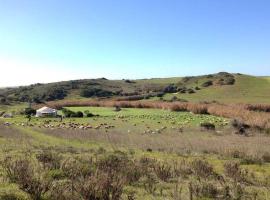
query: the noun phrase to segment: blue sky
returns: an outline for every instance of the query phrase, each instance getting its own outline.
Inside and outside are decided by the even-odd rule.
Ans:
[[[264,0],[158,0],[36,0],[0,0],[0,67],[3,77],[0,81],[0,86],[47,82],[71,79],[105,77],[112,79],[164,77],[192,75],[211,73],[222,71],[238,72],[256,75],[270,75],[270,0]]]

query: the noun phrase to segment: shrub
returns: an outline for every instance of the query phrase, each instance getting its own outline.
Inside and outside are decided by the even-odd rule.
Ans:
[[[125,154],[121,152],[117,152],[112,154],[104,155],[104,157],[100,158],[95,161],[91,158],[86,160],[82,158],[78,159],[70,158],[66,159],[62,164],[61,168],[62,170],[70,180],[72,184],[74,189],[82,198],[86,200],[90,199],[95,200],[99,200],[103,199],[110,200],[117,200],[121,197],[123,190],[124,185],[127,183],[127,177],[132,180],[135,176],[127,173],[131,171],[129,167],[132,166],[129,160]],[[135,173],[135,170],[131,172],[133,172]]]
[[[162,97],[166,94],[163,92],[159,92],[159,94],[158,92],[156,96],[158,97]]]
[[[251,127],[242,121],[235,119],[233,119],[231,123],[232,126],[237,129],[243,128],[247,129]]]
[[[94,117],[95,115],[91,113],[87,113],[86,116],[87,117]]]
[[[251,111],[267,112],[270,112],[270,105],[262,104],[250,104],[246,106],[247,109]]]
[[[189,89],[186,91],[190,94],[192,94],[196,92],[194,90],[190,88],[191,89]]]
[[[135,81],[129,80],[125,80],[126,83],[137,83]]]
[[[46,172],[45,172],[36,165],[34,165],[31,161],[26,158],[20,159],[15,159],[15,160],[9,157],[8,157],[4,160],[3,165],[2,165],[10,181],[17,184],[21,190],[29,194],[30,198],[34,200],[41,200],[43,195],[47,192],[49,191],[51,184],[51,180],[47,178],[46,177]]]
[[[186,178],[190,176],[193,172],[190,167],[190,163],[183,159],[182,161],[178,163],[174,163],[173,168],[174,177],[175,176],[179,176],[183,178]]]
[[[0,117],[2,117],[5,113],[5,111],[0,111]]]
[[[128,163],[126,167],[126,170],[124,174],[126,182],[129,184],[136,184],[143,175],[145,173],[142,169],[140,165],[137,163]]]
[[[82,112],[80,111],[75,112],[65,108],[63,108],[62,111],[65,117],[69,117],[67,118],[71,117],[78,118],[76,117],[81,118],[84,116]]]
[[[243,135],[244,134],[246,135],[247,133],[246,132],[248,128],[249,130],[250,126],[243,122],[239,120],[235,119],[233,119],[231,123],[232,127],[233,127],[238,131],[235,133]]]
[[[64,108],[63,107],[62,111],[65,117],[71,117],[71,116],[74,112],[68,109]]]
[[[207,122],[203,122],[205,123],[201,123],[200,125],[203,129],[210,130],[215,130],[215,125],[213,123]]]
[[[7,104],[8,104],[8,101],[6,97],[0,97],[0,104],[4,104],[2,105]]]
[[[76,117],[81,118],[84,116],[82,112],[81,111],[77,111],[79,112],[76,112]]]
[[[60,169],[63,171],[65,176],[69,178],[73,183],[77,178],[82,176],[85,177],[92,173],[92,168],[88,166],[92,163],[91,162],[85,163],[81,162],[77,159],[70,157],[69,157],[62,161]]]
[[[225,175],[229,177],[233,180],[235,181],[233,182],[246,182],[247,178],[248,172],[247,170],[242,170],[240,167],[240,163],[238,162],[233,161],[229,161],[224,164],[224,171]]]
[[[203,178],[207,178],[211,176],[212,175],[214,175],[213,167],[206,161],[200,159],[196,159],[192,161],[190,165],[191,165],[191,169],[194,174],[199,177]]]
[[[171,84],[167,86],[166,86],[163,91],[165,93],[173,93],[177,92],[177,87],[175,85]]]
[[[116,153],[109,154],[100,159],[97,163],[97,165],[99,169],[104,171],[108,171],[108,170],[112,172],[122,173],[124,174],[126,170],[126,167],[129,162],[129,160],[126,154],[122,152],[114,152]]]
[[[123,192],[124,180],[119,176],[113,176],[113,177],[109,174],[104,172],[98,171],[95,172],[97,173],[94,173],[89,176],[85,177],[81,177],[81,180],[77,181],[74,186],[76,191],[83,197],[83,199],[87,200],[91,199],[92,200],[100,200],[104,199],[109,200],[119,200]]]
[[[28,115],[35,115],[36,114],[36,110],[32,108],[25,108],[23,114]]]
[[[48,195],[48,199],[57,200],[81,200],[81,197],[77,193],[73,191],[72,186],[72,185],[69,180],[58,180],[60,181],[55,181],[53,185],[52,186],[51,190],[50,190]]]
[[[186,88],[183,88],[178,90],[180,93],[186,93],[187,89]]]
[[[172,167],[170,165],[163,163],[156,163],[156,165],[154,167],[154,171],[158,178],[165,182],[166,182],[171,178],[173,174],[172,173]]]
[[[153,173],[147,173],[142,180],[143,185],[145,190],[146,191],[151,194],[154,194],[157,189],[157,183],[158,183],[156,175]]]
[[[173,102],[173,101],[177,101],[178,98],[175,96],[173,96],[170,101]]]
[[[114,111],[118,112],[122,110],[121,109],[120,106],[115,106],[115,107]]]
[[[47,90],[45,100],[48,101],[52,101],[58,99],[64,99],[65,96],[66,98],[67,92],[64,88],[60,87],[56,87],[54,88],[50,88]]]
[[[42,150],[41,152],[36,155],[37,160],[42,163],[44,168],[51,169],[59,169],[61,164],[62,156],[58,153],[54,152],[51,150]]]
[[[191,80],[195,78],[192,76],[186,76],[188,77],[183,77],[181,81],[185,83],[186,83]]]
[[[234,77],[227,77],[224,81],[224,85],[232,85],[236,82],[235,81]]]
[[[104,90],[100,88],[87,87],[87,88],[82,89],[80,93],[80,96],[85,97],[95,97],[93,96],[98,97],[106,97],[111,96],[114,94],[110,91],[106,90]]]
[[[193,197],[196,197],[196,199],[207,198],[215,199],[219,194],[218,187],[217,189],[216,183],[214,183],[207,181],[191,181],[189,184],[190,199],[193,199]]]
[[[212,85],[213,85],[213,81],[210,80],[205,82],[200,86],[204,87],[208,87]]]

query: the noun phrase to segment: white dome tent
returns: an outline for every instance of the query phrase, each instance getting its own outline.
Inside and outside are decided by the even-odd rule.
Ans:
[[[47,107],[43,107],[39,109],[36,111],[36,117],[56,117],[57,115],[57,111],[58,110]]]

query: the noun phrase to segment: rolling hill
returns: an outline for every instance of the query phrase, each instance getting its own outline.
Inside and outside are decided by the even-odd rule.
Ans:
[[[270,77],[258,77],[246,75],[235,75],[235,82],[233,85],[213,86],[200,90],[193,94],[177,94],[176,96],[193,102],[204,101],[217,101],[227,103],[270,103]],[[172,94],[166,94],[165,98],[167,99],[171,98]]]
[[[38,103],[46,101],[51,101],[63,99],[107,98],[116,98],[132,100],[148,99],[178,101],[176,100],[193,102],[210,101],[215,101],[227,103],[270,103],[270,77],[261,77],[239,74],[232,74],[224,72],[202,76],[184,77],[162,78],[131,80],[109,80],[104,78],[96,79],[75,80],[44,84],[36,84],[14,88],[8,88],[0,89],[0,96],[1,104],[6,104],[14,102],[28,102],[29,100]]]

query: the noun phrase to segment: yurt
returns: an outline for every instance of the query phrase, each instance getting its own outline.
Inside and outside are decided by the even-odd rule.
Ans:
[[[53,117],[57,116],[57,111],[58,110],[47,107],[43,107],[39,109],[36,111],[36,117]]]

